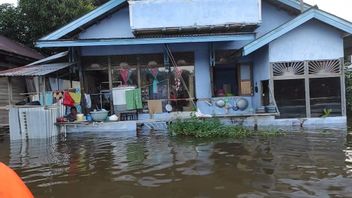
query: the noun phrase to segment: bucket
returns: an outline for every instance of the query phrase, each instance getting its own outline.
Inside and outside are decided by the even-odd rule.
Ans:
[[[77,121],[80,122],[84,121],[84,114],[77,114]]]

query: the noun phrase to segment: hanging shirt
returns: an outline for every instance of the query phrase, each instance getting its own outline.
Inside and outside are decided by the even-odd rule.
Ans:
[[[158,82],[159,84],[158,80],[154,79],[153,82],[153,87],[152,85],[153,89],[153,94],[157,94],[158,92]]]

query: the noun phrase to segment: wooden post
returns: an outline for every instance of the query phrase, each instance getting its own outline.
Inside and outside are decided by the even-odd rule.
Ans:
[[[304,77],[305,83],[305,93],[306,109],[306,117],[309,118],[311,117],[311,112],[310,95],[310,90],[309,73],[309,68],[308,61],[304,61],[304,73],[305,79]]]
[[[138,87],[141,88],[142,87],[141,78],[141,72],[140,74],[141,70],[140,58],[141,57],[137,56],[137,82],[138,80],[137,84],[138,82]]]
[[[60,90],[59,79],[59,72],[56,72],[56,78],[57,86],[57,90]]]
[[[76,64],[78,68],[79,77],[80,85],[81,95],[82,97],[81,104],[80,104],[82,108],[82,113],[86,114],[87,112],[86,106],[84,98],[85,89],[84,86],[84,82],[83,69],[81,61],[80,53],[79,49],[75,48],[71,48],[70,52],[72,56],[72,59]]]
[[[109,85],[109,89],[112,97],[113,80],[112,77],[112,61],[110,55],[108,58],[108,71]],[[110,110],[113,114],[114,113],[114,109],[113,102],[110,98]]]
[[[12,83],[12,79],[11,77],[7,77],[8,89],[8,102],[10,106],[12,105],[13,97],[13,90]]]
[[[43,97],[43,105],[46,106],[47,105],[46,102],[46,89],[45,80],[45,76],[40,76],[40,79],[42,91],[41,90]]]
[[[36,93],[37,93],[39,102],[40,102],[41,90],[41,86],[40,77],[39,76],[35,77],[37,78],[38,88],[37,86]]]
[[[273,65],[274,64],[270,63],[269,68],[269,76],[270,74],[269,87],[270,91],[269,92],[269,102],[270,104],[274,104],[275,91],[274,90],[274,80],[273,69]]]
[[[346,95],[346,88],[345,79],[344,64],[344,60],[342,57],[340,60],[340,66],[341,74],[340,78],[341,86],[340,84],[341,90],[341,104],[342,116],[347,116],[347,112]]]

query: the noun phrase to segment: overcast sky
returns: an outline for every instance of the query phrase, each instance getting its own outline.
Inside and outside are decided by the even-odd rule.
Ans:
[[[305,2],[313,5],[317,5],[322,9],[332,13],[336,15],[346,19],[352,22],[352,0],[305,0]],[[18,1],[16,0],[0,0],[0,4],[3,3],[15,3]]]

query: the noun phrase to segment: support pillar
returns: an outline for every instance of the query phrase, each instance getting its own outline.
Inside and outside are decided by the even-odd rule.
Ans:
[[[7,77],[8,89],[8,103],[11,107],[13,100],[13,90],[12,83],[12,79],[11,77]]]
[[[309,72],[309,68],[308,61],[304,61],[304,68],[305,84],[305,93],[306,109],[306,117],[309,118],[311,117],[311,112],[310,95],[310,89]]]
[[[344,64],[344,60],[342,57],[340,60],[340,65],[341,75],[340,80],[341,84],[340,88],[341,86],[341,104],[342,116],[347,116],[347,112],[346,95],[346,88],[345,79]]]

